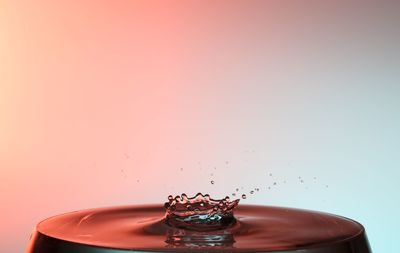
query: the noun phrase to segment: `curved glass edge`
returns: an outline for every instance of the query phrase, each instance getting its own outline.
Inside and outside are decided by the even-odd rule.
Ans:
[[[165,251],[128,250],[98,247],[76,243],[71,242],[47,236],[35,230],[32,235],[25,253],[137,253],[146,253],[163,252],[167,253],[174,252],[221,252],[221,250],[213,250],[209,248],[203,250],[201,249],[175,249],[169,249]],[[372,253],[365,231],[357,236],[349,240],[334,244],[311,248],[304,248],[296,250],[265,251],[249,251],[236,249],[232,251],[226,251],[229,252],[237,252],[280,253],[336,253]]]

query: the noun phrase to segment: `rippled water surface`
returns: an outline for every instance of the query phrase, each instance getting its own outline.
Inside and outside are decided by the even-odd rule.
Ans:
[[[63,240],[95,246],[123,249],[132,249],[154,251],[184,251],[190,248],[204,250],[208,248],[232,251],[255,250],[259,251],[296,249],[304,247],[315,246],[346,240],[363,232],[362,226],[348,219],[328,214],[296,209],[262,206],[240,205],[234,209],[235,220],[223,223],[221,227],[210,230],[194,229],[186,229],[179,226],[174,226],[168,223],[165,208],[160,205],[147,205],[145,206],[131,206],[86,210],[61,215],[50,218],[40,223],[37,228],[40,233]]]

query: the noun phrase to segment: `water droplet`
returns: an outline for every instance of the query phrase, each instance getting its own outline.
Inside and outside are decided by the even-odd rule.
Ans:
[[[276,181],[275,183],[274,181],[273,185],[277,185]]]
[[[301,183],[304,183],[304,180],[300,180]]]
[[[236,196],[236,193],[232,193],[232,196]]]
[[[216,183],[212,180],[210,181],[212,185],[213,184]]]
[[[269,176],[272,176],[272,173],[269,173]]]
[[[236,188],[237,193],[239,190],[239,188]]]
[[[251,189],[250,194],[254,194],[254,191],[252,190]]]
[[[183,168],[181,166],[180,171],[183,171]]]
[[[327,188],[330,186],[326,185],[326,189]]]
[[[242,199],[246,199],[247,198],[246,194],[242,194]]]
[[[259,188],[255,188],[256,191],[259,191]]]
[[[187,195],[184,193],[181,194],[181,199],[185,201],[189,200],[188,199]]]
[[[312,179],[316,180],[318,178],[315,177]]]

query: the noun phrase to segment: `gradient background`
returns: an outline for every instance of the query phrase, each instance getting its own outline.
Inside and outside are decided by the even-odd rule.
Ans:
[[[49,0],[19,1],[0,0],[0,225],[0,248],[2,252],[23,252],[33,227],[42,219],[55,214],[92,207],[143,203],[164,202],[168,194],[208,192],[219,198],[229,194],[238,186],[246,193],[258,186],[261,190],[242,202],[314,209],[351,217],[365,225],[374,252],[397,253],[399,219],[400,113],[400,1],[53,1]]]

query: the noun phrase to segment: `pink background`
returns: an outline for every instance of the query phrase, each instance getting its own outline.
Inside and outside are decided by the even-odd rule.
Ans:
[[[1,225],[0,248],[2,252],[23,252],[31,231],[37,222],[54,214],[93,207],[145,203],[164,202],[169,194],[208,192],[217,197],[223,197],[239,187],[241,193],[247,193],[255,187],[261,188],[260,192],[242,202],[300,207],[331,212],[355,218],[366,226],[373,248],[380,252],[395,252],[399,203],[391,195],[398,190],[400,137],[399,40],[399,4],[393,1],[200,1],[15,1],[0,0],[0,171]],[[276,181],[277,186],[267,190]]]

